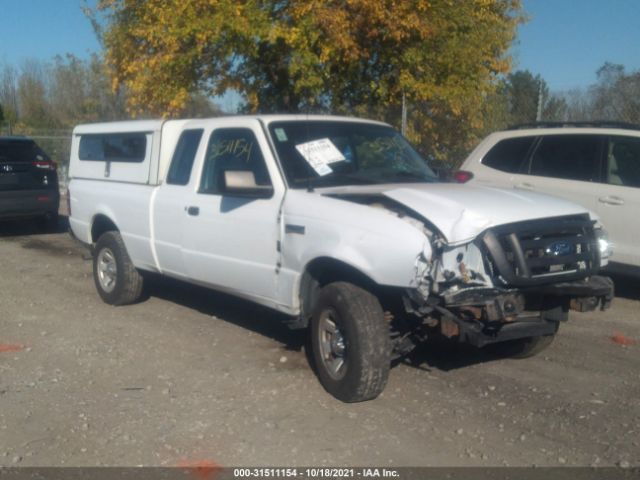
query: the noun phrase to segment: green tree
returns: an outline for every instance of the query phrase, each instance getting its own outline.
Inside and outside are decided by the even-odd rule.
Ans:
[[[509,59],[506,53],[521,19],[519,0],[472,0],[461,2],[446,0],[371,1],[367,0],[265,0],[150,0],[143,2],[120,0],[100,0],[98,9],[104,17],[103,41],[106,48],[106,61],[112,70],[114,87],[124,86],[128,92],[129,108],[134,113],[150,113],[168,116],[180,115],[194,93],[201,92],[209,96],[219,95],[231,89],[240,93],[248,112],[290,111],[328,111],[366,114],[398,123],[403,96],[411,108],[409,136],[437,156],[451,151],[455,144],[467,144],[482,124],[483,100],[494,90],[498,76],[509,71]]]
[[[543,99],[548,97],[549,91],[545,81],[538,75],[534,76],[529,70],[517,71],[508,75],[505,90],[508,99],[509,107],[510,121],[515,124],[521,124],[536,122],[539,99]]]
[[[545,80],[539,75],[535,75],[527,70],[519,70],[508,75],[501,81],[495,93],[487,97],[484,114],[485,118],[484,129],[485,134],[513,125],[533,123],[536,122],[539,107],[540,109],[540,121],[562,121],[567,120],[568,106],[566,99],[560,94],[551,93]]]

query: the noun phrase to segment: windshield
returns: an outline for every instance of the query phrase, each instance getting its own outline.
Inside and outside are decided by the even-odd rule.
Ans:
[[[400,134],[391,127],[357,122],[317,121],[291,121],[287,122],[273,122],[269,126],[270,133],[287,180],[292,188],[302,188],[316,186],[364,185],[371,184],[408,182],[437,182],[438,178],[425,161]]]

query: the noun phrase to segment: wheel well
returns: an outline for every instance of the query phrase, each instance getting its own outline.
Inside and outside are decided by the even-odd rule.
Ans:
[[[104,215],[97,215],[94,219],[91,230],[91,238],[93,243],[97,242],[101,235],[108,231],[118,231],[118,229],[114,222],[111,219]]]
[[[368,289],[373,287],[377,284],[369,277],[356,268],[339,260],[328,257],[321,257],[315,259],[308,264],[304,272],[316,280],[320,287],[336,281],[346,281]]]
[[[308,324],[319,290],[327,284],[338,281],[345,281],[359,286],[375,294],[379,289],[378,285],[368,276],[357,269],[341,261],[328,257],[321,257],[315,259],[308,264],[301,279],[299,291],[301,311],[300,315],[295,326],[299,328],[305,328]]]

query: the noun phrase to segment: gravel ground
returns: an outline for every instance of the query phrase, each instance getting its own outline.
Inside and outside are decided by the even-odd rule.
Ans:
[[[444,344],[429,345],[418,355],[416,365],[402,364],[393,368],[387,388],[377,400],[358,404],[342,404],[324,392],[308,365],[302,336],[286,330],[280,315],[230,297],[173,281],[151,279],[148,298],[137,306],[113,307],[103,304],[94,289],[89,254],[65,233],[41,234],[28,225],[3,224],[0,230],[0,466],[180,465],[189,462],[209,462],[225,466],[251,465],[416,466],[640,465],[640,344],[640,280],[615,278],[618,295],[610,311],[571,315],[552,346],[540,356],[526,360],[495,360],[474,349]]]

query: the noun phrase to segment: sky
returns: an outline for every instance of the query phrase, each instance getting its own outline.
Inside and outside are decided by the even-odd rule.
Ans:
[[[561,91],[585,87],[596,82],[596,70],[607,61],[624,65],[628,71],[640,70],[640,0],[524,0],[523,5],[529,21],[519,28],[516,41],[511,50],[514,60],[514,69],[527,69],[542,76],[552,91]],[[18,67],[26,59],[50,60],[57,54],[71,53],[85,59],[91,52],[100,53],[100,47],[90,23],[81,11],[84,0],[0,0],[0,64],[11,64]],[[96,0],[87,0],[91,6]]]
[[[516,69],[527,69],[536,74],[540,74],[552,91],[562,91],[593,84],[596,80],[596,72],[606,61],[624,65],[627,72],[640,70],[640,0],[525,0],[522,5],[530,20],[519,28],[518,35],[512,53]]]

